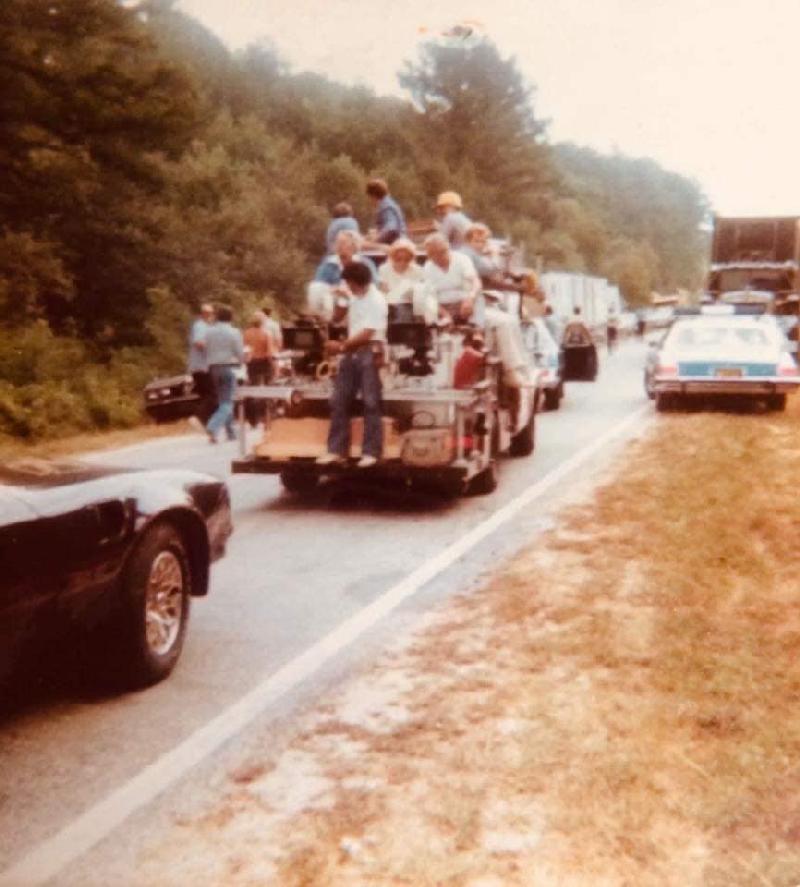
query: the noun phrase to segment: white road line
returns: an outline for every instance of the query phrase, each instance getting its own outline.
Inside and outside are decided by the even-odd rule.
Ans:
[[[157,759],[104,799],[87,810],[53,836],[36,846],[0,875],[0,887],[33,887],[44,884],[106,837],[128,817],[149,803],[196,765],[241,731],[270,705],[319,670],[322,666],[492,533],[549,490],[614,439],[621,436],[651,409],[649,404],[635,411],[591,444],[576,453],[460,538],[389,589],[380,597],[351,617],[277,671],[267,676],[243,697],[193,733],[177,746]]]

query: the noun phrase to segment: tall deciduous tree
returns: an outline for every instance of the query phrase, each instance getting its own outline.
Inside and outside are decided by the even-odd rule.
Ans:
[[[135,6],[124,7],[113,0],[5,0],[0,7],[0,214],[6,227],[56,245],[56,253],[74,282],[76,296],[67,306],[60,304],[89,333],[110,325],[123,337],[137,334],[146,309],[147,259],[138,247],[135,204],[146,195],[157,194],[162,184],[152,157],[157,153],[178,155],[191,137],[197,108],[191,84],[180,70],[159,57]]]
[[[554,174],[547,147],[543,143],[545,124],[536,117],[533,104],[534,88],[525,81],[513,58],[503,58],[494,44],[485,39],[468,46],[449,46],[427,41],[420,49],[418,59],[405,65],[399,76],[400,84],[408,90],[423,119],[419,139],[432,152],[443,159],[453,173],[474,184],[468,195],[474,208],[496,225],[507,222],[515,216],[536,214],[542,210],[542,199],[554,185]],[[456,179],[451,186],[466,191]]]

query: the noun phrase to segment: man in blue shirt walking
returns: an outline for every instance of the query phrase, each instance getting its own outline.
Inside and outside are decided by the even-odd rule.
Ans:
[[[232,325],[232,310],[226,306],[219,306],[216,313],[217,321],[206,333],[206,353],[210,372],[217,398],[218,406],[205,427],[211,443],[216,443],[219,430],[224,426],[229,440],[235,439],[234,420],[234,397],[236,389],[236,370],[244,361],[243,333]]]
[[[206,341],[207,333],[214,321],[214,310],[212,305],[205,303],[200,306],[200,314],[192,324],[189,337],[189,349],[187,365],[187,371],[193,378],[195,391],[200,398],[197,409],[197,418],[192,417],[192,421],[205,423],[215,408],[215,401],[206,352]]]

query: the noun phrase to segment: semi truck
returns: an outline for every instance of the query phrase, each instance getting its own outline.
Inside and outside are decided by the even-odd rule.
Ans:
[[[782,216],[778,217],[715,217],[711,253],[711,262],[706,289],[715,301],[734,301],[739,293],[746,302],[748,293],[771,293],[775,313],[797,313],[800,302],[800,216]]]

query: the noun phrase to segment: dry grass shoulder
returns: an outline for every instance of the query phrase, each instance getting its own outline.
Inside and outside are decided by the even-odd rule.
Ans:
[[[694,414],[666,416],[646,440],[629,447],[616,478],[508,565],[486,587],[438,613],[401,653],[394,652],[311,717],[289,751],[249,762],[231,774],[228,793],[213,809],[181,822],[141,859],[136,884],[429,885],[488,887],[547,885],[796,885],[800,880],[800,653],[797,565],[800,416]]]
[[[192,433],[196,433],[186,421],[163,424],[143,424],[134,428],[72,435],[29,443],[21,440],[0,435],[0,460],[5,461],[27,457],[40,458],[78,457],[88,453],[107,450],[144,442],[155,439]]]

